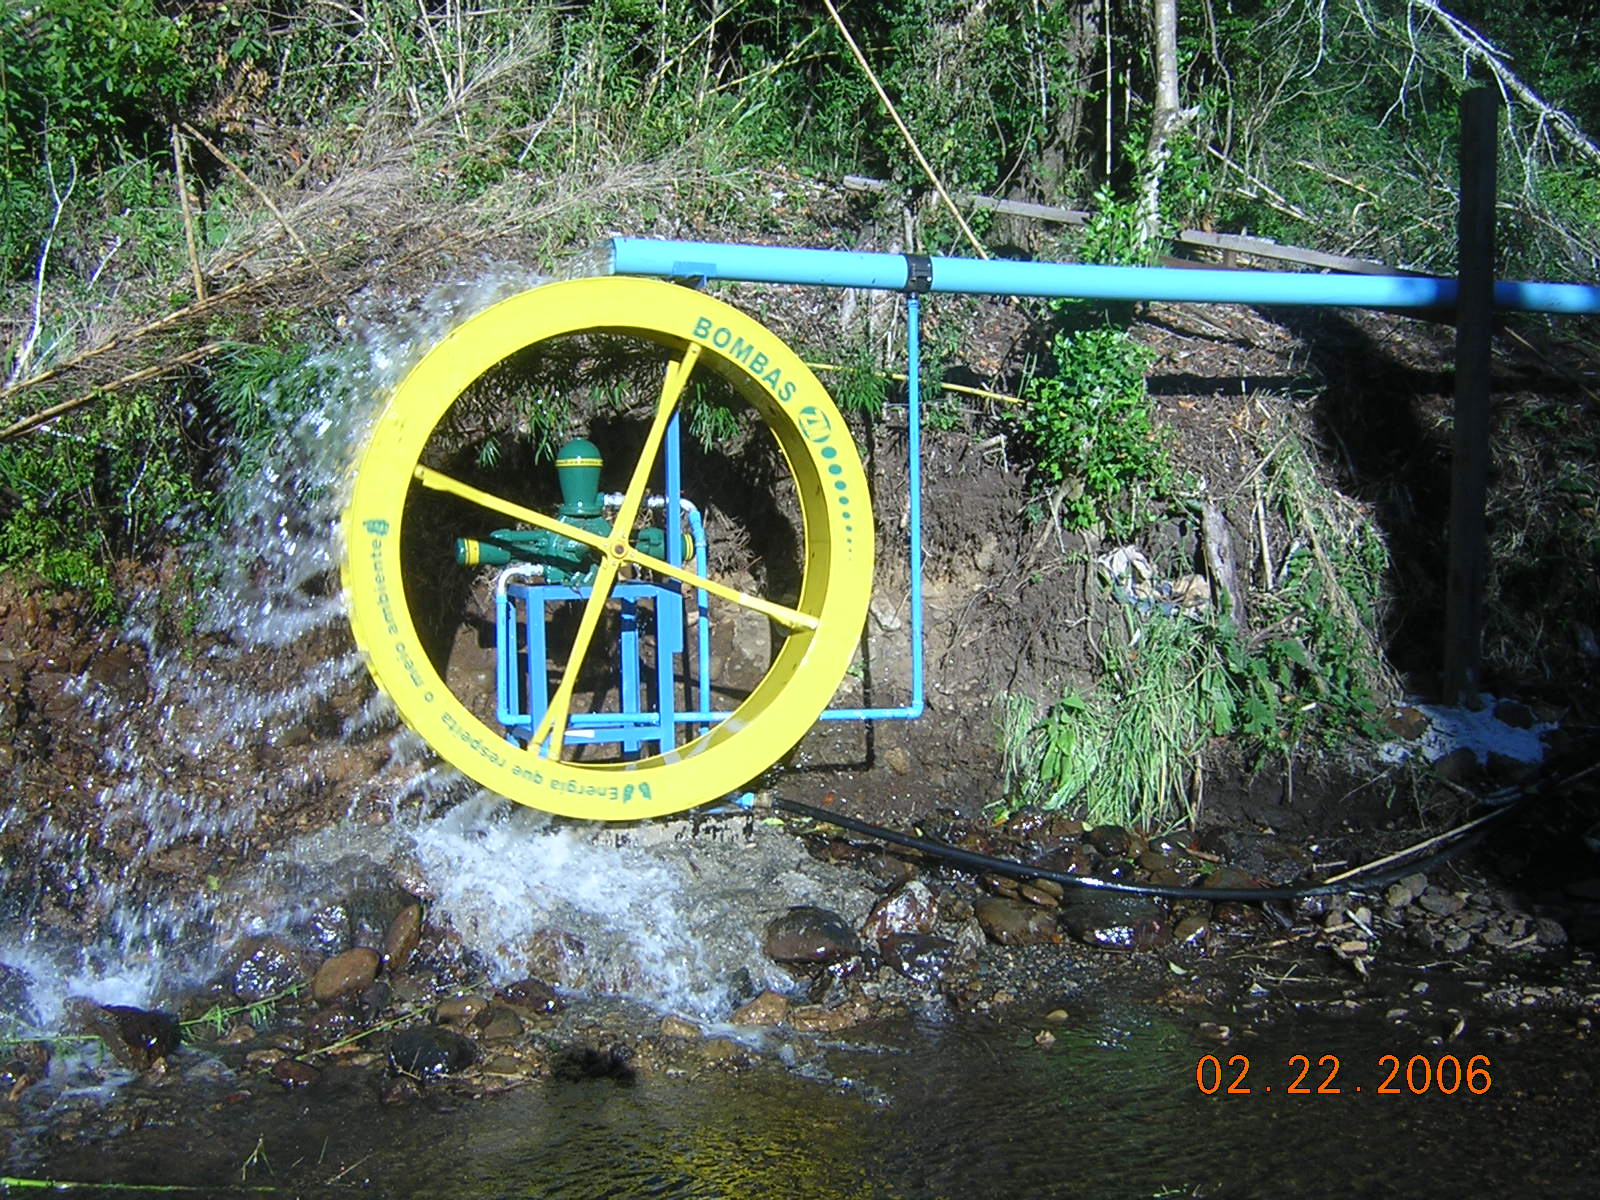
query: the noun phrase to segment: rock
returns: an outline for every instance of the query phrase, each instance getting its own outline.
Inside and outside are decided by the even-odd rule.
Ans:
[[[405,906],[391,922],[386,932],[383,949],[383,966],[388,973],[395,974],[405,970],[420,941],[422,925],[422,906],[418,901]]]
[[[989,939],[1002,945],[1028,945],[1052,942],[1059,938],[1059,928],[1055,916],[1050,912],[1022,902],[999,897],[986,897],[975,905],[975,916],[980,926]]]
[[[880,944],[886,962],[899,973],[921,984],[932,985],[942,978],[956,963],[957,946],[951,940],[927,934],[912,933],[890,935]]]
[[[825,966],[855,957],[859,952],[859,944],[854,932],[841,916],[831,911],[811,906],[797,906],[769,922],[764,935],[764,951],[774,961],[795,966]]]
[[[313,977],[311,985],[312,999],[318,1003],[324,1004],[344,996],[361,992],[374,981],[381,962],[379,952],[367,947],[359,947],[329,959],[320,966]]]
[[[308,1040],[314,1046],[324,1046],[337,1042],[358,1031],[360,1024],[350,1011],[341,1006],[327,1007],[313,1015],[306,1025]]]
[[[86,1031],[98,1036],[115,1058],[125,1066],[141,1072],[164,1067],[164,1061],[180,1044],[179,1020],[171,1014],[123,1006],[98,1006],[87,1002],[78,1006],[78,1013]]]
[[[537,930],[530,938],[525,948],[529,971],[539,978],[562,987],[575,988],[586,986],[588,982],[587,947],[581,939],[568,932],[552,928]]]
[[[928,886],[917,880],[910,880],[878,901],[873,907],[860,931],[861,940],[868,943],[880,944],[889,936],[911,934],[926,934],[932,931],[938,921],[938,904]]]
[[[1385,894],[1386,903],[1395,908],[1403,908],[1412,903],[1427,890],[1428,885],[1426,875],[1419,873],[1414,873],[1387,887]]]
[[[1116,825],[1101,825],[1089,830],[1085,838],[1096,851],[1109,858],[1122,858],[1128,854],[1131,843],[1130,833],[1124,828]]]
[[[1203,941],[1209,929],[1209,922],[1206,917],[1196,914],[1190,914],[1179,921],[1174,932],[1173,939],[1176,944],[1186,945]]]
[[[283,938],[267,936],[248,938],[238,944],[230,958],[232,965],[226,973],[227,986],[234,996],[247,1003],[254,1003],[284,994],[304,984],[307,972],[307,964],[301,951]]]
[[[867,1020],[871,1014],[867,1005],[859,1001],[851,1001],[832,1009],[827,1009],[817,1005],[806,1005],[793,1008],[789,1015],[789,1024],[798,1032],[832,1032],[858,1025]]]
[[[1204,878],[1201,885],[1205,890],[1233,890],[1259,887],[1257,880],[1246,871],[1230,865],[1224,865],[1218,867]]]
[[[1463,952],[1470,944],[1473,936],[1466,931],[1458,930],[1446,935],[1443,941],[1443,948],[1445,952],[1453,954]]]
[[[324,956],[332,956],[343,952],[351,947],[351,924],[348,909],[341,904],[328,904],[317,910],[301,925],[294,931],[309,945]]]
[[[1094,870],[1095,861],[1089,849],[1079,842],[1071,841],[1030,859],[1029,865],[1063,875],[1088,875]],[[1035,886],[1040,881],[1034,880]]]
[[[664,1036],[685,1039],[696,1039],[702,1036],[702,1031],[699,1026],[685,1019],[672,1015],[668,1015],[661,1020],[660,1031]]]
[[[1221,857],[1231,866],[1250,876],[1262,878],[1276,884],[1289,883],[1314,864],[1311,856],[1297,846],[1278,838],[1242,830],[1224,830],[1210,831],[1202,840],[1204,849]],[[1246,883],[1211,886],[1252,886]]]
[[[477,1017],[475,1024],[479,1037],[486,1042],[510,1041],[520,1037],[524,1031],[524,1023],[509,1007],[495,1005],[486,1010]]]
[[[509,1004],[538,1012],[557,1013],[565,1008],[565,1003],[550,984],[538,979],[524,979],[507,985],[498,992],[499,997]]]
[[[736,1009],[730,1019],[735,1025],[764,1026],[781,1024],[788,1018],[791,1003],[784,996],[768,990]]]
[[[1454,783],[1470,785],[1476,782],[1481,772],[1476,752],[1470,748],[1463,746],[1435,760],[1433,764],[1434,769],[1441,778]]]
[[[88,672],[89,678],[104,689],[124,706],[144,701],[148,693],[148,679],[145,667],[128,646],[118,643],[91,658]]]
[[[1497,703],[1494,713],[1495,718],[1505,725],[1520,729],[1529,729],[1538,723],[1536,715],[1532,709],[1522,702],[1509,699],[1503,699]]]
[[[315,1083],[321,1078],[321,1072],[314,1066],[297,1060],[286,1058],[273,1064],[269,1072],[272,1078],[286,1087],[305,1087]]]
[[[1036,906],[1053,909],[1059,906],[1060,897],[1030,883],[1024,883],[1019,890],[1019,898]]]
[[[453,1031],[433,1026],[417,1026],[396,1033],[390,1044],[389,1059],[396,1072],[414,1076],[426,1076],[459,1072],[476,1061],[476,1049],[471,1040]]]
[[[1128,950],[1150,948],[1166,940],[1166,911],[1154,898],[1126,894],[1084,891],[1067,898],[1062,910],[1062,921],[1075,938],[1084,943],[1102,948]]]
[[[487,998],[478,995],[455,996],[440,1002],[435,1011],[435,1021],[440,1025],[464,1026],[472,1023],[477,1016],[488,1008],[489,1002]]]
[[[1565,945],[1568,939],[1567,932],[1560,922],[1550,917],[1539,917],[1535,920],[1534,927],[1535,933],[1538,944],[1545,947],[1557,947]]]
[[[1458,897],[1433,885],[1419,899],[1420,906],[1436,916],[1450,916],[1460,911],[1464,906],[1464,902]]]
[[[1430,722],[1426,715],[1415,707],[1406,706],[1392,708],[1384,712],[1382,719],[1383,726],[1393,735],[1403,740],[1412,741],[1422,737],[1429,730]]]

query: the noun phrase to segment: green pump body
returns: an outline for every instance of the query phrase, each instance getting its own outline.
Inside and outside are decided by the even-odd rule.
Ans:
[[[594,581],[599,555],[586,545],[550,530],[505,528],[494,531],[482,539],[461,538],[456,540],[456,561],[463,565],[503,566],[518,562],[541,566],[545,583],[572,586],[586,586]],[[557,480],[562,497],[557,516],[565,523],[604,537],[611,533],[611,522],[604,517],[604,502],[598,487],[603,463],[597,448],[588,439],[576,438],[563,445],[556,457]],[[641,552],[659,558],[665,557],[665,534],[660,528],[648,527],[638,530],[632,541]]]

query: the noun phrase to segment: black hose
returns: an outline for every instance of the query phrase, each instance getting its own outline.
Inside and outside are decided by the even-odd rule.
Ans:
[[[1205,888],[1123,883],[1047,869],[966,850],[937,841],[909,835],[800,802],[773,797],[772,807],[924,853],[967,867],[1021,879],[1045,879],[1066,886],[1117,893],[1165,898],[1249,901],[1284,900],[1361,891],[1391,883],[1445,861],[1476,845],[1498,822],[1518,807],[1515,803],[1498,810],[1487,820],[1445,847],[1429,855],[1368,874],[1354,876],[1330,883],[1254,888]]]

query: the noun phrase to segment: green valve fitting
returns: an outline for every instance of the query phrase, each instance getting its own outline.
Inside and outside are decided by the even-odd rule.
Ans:
[[[601,515],[602,507],[599,488],[602,460],[596,446],[586,439],[576,437],[563,445],[556,456],[557,477],[562,497],[560,511],[563,516],[592,517]]]

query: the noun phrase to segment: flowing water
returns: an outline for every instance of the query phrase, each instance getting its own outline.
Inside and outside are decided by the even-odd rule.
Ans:
[[[1382,1055],[1444,1054],[1377,1027],[1314,1021],[1269,1027],[1222,1047],[1156,1011],[1084,1001],[1056,1025],[1023,1015],[1006,1024],[936,1013],[873,1031],[859,1044],[745,1042],[751,1069],[537,1084],[462,1105],[440,1094],[398,1109],[378,1105],[366,1081],[335,1069],[309,1094],[268,1089],[237,1109],[238,1076],[192,1064],[173,1080],[124,1080],[111,1107],[95,1076],[61,1079],[40,1118],[53,1126],[111,1121],[105,1136],[54,1150],[47,1134],[6,1173],[184,1185],[217,1195],[244,1181],[294,1195],[792,1197],[1455,1195],[1495,1179],[1540,1196],[1589,1195],[1600,1164],[1583,1130],[1595,1080],[1572,1072],[1557,1044],[1464,1043],[1450,1052],[1491,1058],[1494,1084],[1482,1093],[1379,1094]],[[286,757],[308,712],[362,684],[362,662],[348,647],[336,585],[338,509],[344,472],[386,384],[461,314],[530,280],[507,276],[382,321],[330,364],[324,394],[234,493],[234,525],[204,566],[216,581],[195,647],[162,643],[153,616],[128,631],[150,657],[150,695],[141,712],[106,711],[95,822],[70,824],[13,808],[0,823],[28,822],[26,852],[0,864],[0,959],[26,986],[0,995],[14,1024],[58,1029],[68,997],[146,1006],[208,979],[239,937],[302,924],[370,868],[402,874],[496,982],[522,977],[540,930],[570,930],[588,946],[577,987],[632,996],[649,1010],[722,1021],[741,992],[787,984],[761,952],[758,933],[770,913],[808,902],[859,915],[871,901],[860,874],[814,862],[783,835],[738,823],[663,823],[622,831],[563,824],[472,791],[372,700],[313,748]],[[298,789],[313,788],[352,752],[373,768],[352,792],[350,818],[315,832],[279,828],[271,816]],[[189,844],[248,848],[242,864],[174,891],[167,856]],[[1206,1055],[1250,1057],[1252,1093],[1203,1095],[1195,1069]],[[1341,1093],[1288,1094],[1294,1054],[1343,1060]],[[71,931],[46,920],[45,894],[72,899],[84,919]]]

